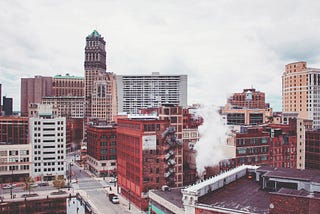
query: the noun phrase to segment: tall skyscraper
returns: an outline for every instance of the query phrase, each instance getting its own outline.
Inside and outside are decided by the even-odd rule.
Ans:
[[[187,75],[161,75],[158,73],[152,73],[152,75],[125,75],[127,76],[117,75],[116,78],[117,83],[118,111],[121,112],[126,112],[131,114],[135,114],[139,112],[139,109],[148,108],[159,107],[164,104],[171,104],[179,106],[186,107],[187,105]]]
[[[30,103],[41,103],[42,97],[47,96],[52,96],[52,77],[35,76],[34,78],[21,78],[21,101],[20,105],[21,113],[22,116],[27,116],[28,114],[28,107]]]
[[[107,65],[106,64],[106,55],[105,46],[106,44],[103,37],[95,30],[91,34],[86,37],[85,56],[84,69],[85,67],[85,89],[86,111],[86,118],[96,118],[110,122],[112,121],[112,112],[114,112],[113,107],[115,108],[114,104],[116,96],[113,92],[115,87],[114,82],[114,77],[112,73],[106,72]]]
[[[4,113],[4,115],[7,116],[13,115],[13,98],[8,98],[5,96],[3,96],[3,108],[2,106]]]
[[[308,68],[306,62],[294,62],[296,63],[291,63],[285,66],[285,70],[282,76],[282,93],[283,101],[282,99],[283,112],[287,112],[298,113],[299,118],[309,119],[313,119],[313,128],[320,128],[320,107],[318,103],[320,103],[320,69],[314,68]]]

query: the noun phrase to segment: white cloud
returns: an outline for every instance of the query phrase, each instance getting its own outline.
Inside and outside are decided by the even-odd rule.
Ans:
[[[226,102],[227,95],[252,86],[258,90],[264,91],[272,106],[276,106],[279,111],[281,106],[281,77],[284,65],[293,61],[306,60],[313,67],[320,66],[319,58],[320,41],[318,37],[320,16],[317,10],[320,3],[313,1],[274,1],[262,1],[228,0],[212,1],[208,0],[196,1],[131,1],[127,0],[111,1],[8,1],[0,1],[0,23],[2,32],[0,36],[0,75],[4,93],[14,98],[15,109],[19,110],[20,90],[20,78],[38,75],[51,75],[69,73],[76,75],[84,75],[83,61],[85,38],[93,29],[97,29],[107,40],[107,55],[108,69],[118,74],[133,74],[140,73],[149,74],[153,72],[183,74],[189,74],[189,104],[196,102],[209,104],[222,105]]]

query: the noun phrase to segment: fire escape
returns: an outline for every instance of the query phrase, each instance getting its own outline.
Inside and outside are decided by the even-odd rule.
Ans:
[[[175,172],[174,168],[176,164],[175,157],[175,149],[176,147],[180,147],[182,145],[182,141],[178,139],[175,133],[176,131],[174,127],[168,127],[162,134],[166,147],[165,156],[165,161],[167,165],[166,169],[166,173],[165,171],[164,176],[166,180],[168,186],[174,186],[175,180]]]

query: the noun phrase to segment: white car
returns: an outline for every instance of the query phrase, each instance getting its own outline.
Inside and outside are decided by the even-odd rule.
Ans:
[[[38,187],[38,184],[37,183],[34,183],[30,184],[30,187]]]
[[[9,184],[7,185],[2,187],[2,189],[11,189],[15,187],[17,185],[13,184]]]

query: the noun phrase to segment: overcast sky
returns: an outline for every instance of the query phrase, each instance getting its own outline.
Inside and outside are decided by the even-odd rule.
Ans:
[[[188,104],[196,103],[224,105],[228,96],[243,89],[252,87],[266,93],[266,99],[275,110],[281,110],[281,76],[285,65],[294,61],[307,61],[309,67],[320,67],[320,12],[320,1],[284,1],[206,0],[176,0],[152,1],[148,0],[86,1],[68,1],[62,0],[42,1],[26,1],[0,0],[0,78],[3,94],[14,99],[14,110],[20,110],[20,78],[38,75],[50,76],[69,73],[73,75],[84,76],[84,55],[85,37],[95,29],[105,38],[107,45],[107,65],[109,71],[121,75],[161,73],[162,74],[188,74]]]

